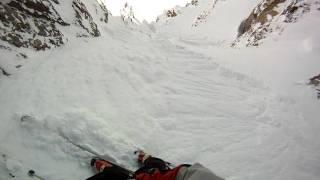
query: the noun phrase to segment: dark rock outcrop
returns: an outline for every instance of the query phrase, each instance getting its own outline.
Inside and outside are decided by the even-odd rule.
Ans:
[[[109,12],[105,5],[106,4],[101,3],[100,5],[99,3],[100,8],[103,12],[103,14],[101,18],[100,16],[100,21],[102,21],[106,23],[108,23]]]
[[[313,77],[309,79],[309,83],[310,85],[319,86],[320,84],[320,74],[318,75]]]
[[[174,17],[178,15],[174,9],[170,9],[172,10],[168,10],[166,14],[168,18],[169,17]]]
[[[17,47],[32,47],[37,50],[42,50],[62,45],[63,43],[63,35],[56,25],[57,24],[64,26],[70,25],[68,23],[64,22],[51,3],[58,3],[57,0],[51,2],[50,0],[12,0],[11,2],[5,3],[0,2],[0,20],[3,24],[0,24],[0,39],[9,43]]]
[[[309,85],[314,85],[312,86],[319,87],[320,85],[320,74],[318,75],[313,77],[309,79]],[[318,87],[316,90],[317,94],[317,98],[320,99],[320,90]]]
[[[1,49],[6,49],[11,45],[16,47],[31,48],[38,50],[44,50],[60,46],[67,42],[68,37],[63,33],[65,33],[79,37],[96,37],[100,36],[100,32],[96,23],[97,22],[107,23],[109,12],[104,4],[100,3],[96,0],[83,2],[80,0],[55,0],[7,0],[0,3],[0,40],[5,41],[5,44],[1,43]],[[90,5],[91,9],[95,8],[93,12],[89,12],[86,5]],[[76,28],[61,28],[64,26],[73,26]],[[68,13],[60,12],[58,12],[64,10],[68,10]],[[63,14],[67,17],[60,16]],[[69,22],[63,19],[68,19]]]
[[[191,3],[192,5],[197,6],[199,2],[197,1],[199,0],[192,0]]]
[[[91,15],[88,11],[85,5],[79,0],[73,0],[72,5],[73,8],[76,14],[76,24],[80,25],[86,32],[95,37],[101,36],[100,35],[100,33],[98,29],[97,25],[94,21]],[[85,24],[89,24],[89,28],[88,26],[85,26]],[[84,35],[77,35],[80,36],[87,36],[83,34]]]
[[[6,76],[10,76],[12,74],[9,74],[6,70],[1,67],[0,66],[1,73]]]

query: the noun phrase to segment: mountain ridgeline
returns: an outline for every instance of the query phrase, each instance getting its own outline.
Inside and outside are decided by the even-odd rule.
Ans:
[[[306,14],[320,9],[320,1],[318,0],[247,0],[239,2],[231,0],[193,0],[184,7],[176,7],[168,10],[162,15],[157,17],[157,23],[164,27],[169,27],[164,31],[176,31],[176,36],[186,31],[191,30],[186,35],[190,35],[196,32],[205,38],[209,37],[216,40],[226,41],[228,45],[233,47],[254,46],[258,46],[273,33],[277,35],[284,33],[285,28],[298,21]]]
[[[14,48],[29,48],[37,50],[45,50],[60,46],[64,44],[72,37],[97,37],[101,35],[100,28],[108,23],[108,19],[111,14],[101,0],[84,1],[82,0],[6,0],[0,2],[0,48],[7,50]],[[304,14],[309,12],[314,7],[319,10],[320,0],[262,0],[244,1],[243,4],[249,4],[250,11],[237,15],[237,13],[227,14],[221,15],[220,10],[228,12],[230,4],[236,4],[230,0],[193,0],[184,7],[176,7],[165,11],[163,15],[159,16],[155,24],[162,27],[166,27],[180,34],[182,30],[189,29],[192,31],[198,31],[205,36],[213,36],[227,39],[219,34],[211,31],[199,31],[202,29],[209,29],[205,25],[210,23],[215,25],[215,31],[230,32],[229,34],[235,34],[226,42],[231,46],[257,46],[261,44],[265,38],[268,38],[268,34],[275,32],[279,34],[284,30],[286,25],[292,23],[297,22]],[[138,24],[138,20],[135,19],[132,7],[126,4],[122,11],[122,20],[126,22],[128,19],[132,22]],[[231,25],[225,27],[215,22],[220,22]],[[188,14],[187,18],[179,18],[182,16]],[[229,4],[225,5],[227,1]]]

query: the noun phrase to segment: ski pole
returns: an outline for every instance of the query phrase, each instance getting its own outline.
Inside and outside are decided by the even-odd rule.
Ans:
[[[36,174],[34,170],[29,170],[28,175],[31,177],[35,177],[39,179],[40,180],[46,180],[40,176]]]

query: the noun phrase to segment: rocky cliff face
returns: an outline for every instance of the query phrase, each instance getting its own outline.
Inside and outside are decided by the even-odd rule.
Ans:
[[[267,35],[273,32],[279,33],[284,30],[285,24],[292,23],[296,22],[300,17],[309,12],[312,5],[317,5],[320,1],[314,0],[264,0],[256,6],[248,17],[244,20],[241,23],[238,30],[238,36],[237,40],[233,44],[233,46],[237,45],[240,41],[244,42],[246,46],[257,46],[262,43],[262,40],[267,37]]]
[[[56,25],[57,24],[64,26],[71,25],[63,21],[61,17],[53,7],[52,3],[58,3],[58,1],[39,1],[25,0],[19,1],[13,0],[7,3],[0,2],[0,19],[2,23],[0,30],[0,36],[1,40],[5,41],[17,47],[32,47],[38,50],[49,48],[53,46],[60,46],[63,42],[63,35]]]
[[[73,34],[78,37],[87,37],[91,36],[94,37],[101,36],[98,28],[97,21],[104,23],[108,23],[108,10],[103,4],[96,1],[84,4],[81,0],[63,0],[65,1],[57,0],[7,0],[0,2],[0,38],[3,42],[0,45],[3,49],[10,49],[14,47],[32,48],[38,50],[44,50],[63,45],[67,41],[68,37],[64,34]],[[95,11],[91,12],[87,9],[89,4]],[[68,14],[63,11],[72,12]],[[93,17],[94,14],[95,20]]]

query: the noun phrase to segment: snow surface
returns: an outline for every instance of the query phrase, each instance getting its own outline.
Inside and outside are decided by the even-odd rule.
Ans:
[[[241,0],[243,1],[235,0],[200,0],[198,6],[176,7],[176,11],[179,12],[177,16],[173,18],[168,18],[165,14],[159,17],[159,22],[154,25],[157,26],[157,33],[169,38],[176,37],[187,38],[191,39],[195,36],[201,36],[203,39],[203,41],[221,43],[229,45],[237,36],[237,32],[239,25],[241,21],[248,17],[252,10],[260,1],[258,0]],[[207,17],[202,21],[205,23],[197,23],[197,18],[202,14],[207,14]]]
[[[227,47],[219,42],[224,38],[218,34],[210,34],[211,38],[204,38],[204,33],[186,30],[179,36],[175,36],[175,32],[155,25],[125,25],[118,17],[112,17],[106,27],[101,29],[103,36],[98,38],[72,39],[63,47],[44,52],[24,51],[30,58],[23,60],[2,49],[0,65],[13,74],[8,77],[0,76],[0,115],[1,119],[0,144],[0,153],[7,155],[0,158],[0,179],[28,179],[27,173],[31,168],[40,176],[48,180],[84,179],[94,174],[89,167],[89,161],[93,154],[106,155],[113,157],[115,161],[131,169],[137,168],[132,152],[139,148],[176,164],[200,162],[217,174],[229,180],[259,179],[292,180],[308,179],[315,180],[320,177],[319,104],[314,89],[305,84],[307,79],[319,73],[319,39],[319,10],[313,10],[298,22],[288,27],[281,36],[272,37],[260,47],[235,49]],[[24,65],[17,70],[13,67],[19,63]],[[205,25],[213,29],[210,25],[210,18]],[[234,1],[222,1],[231,5]],[[226,34],[226,39],[232,36]],[[16,176],[11,178],[10,173]]]

